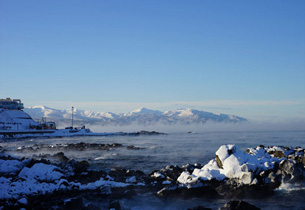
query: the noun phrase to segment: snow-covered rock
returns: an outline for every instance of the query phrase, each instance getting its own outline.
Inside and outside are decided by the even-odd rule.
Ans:
[[[19,177],[29,179],[35,179],[41,181],[52,181],[57,180],[64,176],[60,171],[61,170],[57,167],[56,166],[42,163],[36,163],[36,164],[31,167],[32,168],[24,167],[19,174]]]
[[[247,152],[242,152],[237,145],[222,145],[216,152],[216,158],[211,160],[204,166],[200,169],[194,169],[192,174],[185,172],[181,173],[177,181],[182,184],[190,184],[196,182],[198,179],[203,180],[210,180],[215,179],[220,181],[226,179],[234,179],[241,184],[256,184],[258,180],[253,177],[261,172],[267,171],[271,169],[275,169],[274,165],[279,165],[280,172],[276,173],[282,173],[289,174],[290,179],[293,179],[296,170],[293,161],[283,157],[277,157],[268,153],[276,154],[273,152],[279,151],[287,155],[291,154],[293,150],[289,149],[285,149],[282,147],[272,147],[266,149],[262,147],[252,148],[248,149]]]
[[[21,161],[17,160],[6,160],[0,159],[0,175],[14,175],[23,168],[24,164]]]

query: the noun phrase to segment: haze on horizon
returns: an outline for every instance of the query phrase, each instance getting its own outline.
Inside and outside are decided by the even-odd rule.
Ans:
[[[54,108],[65,109],[75,106],[80,109],[107,112],[127,112],[142,107],[164,111],[177,108],[191,108],[213,112],[237,115],[249,119],[278,122],[290,120],[305,121],[305,1],[264,0],[253,1],[174,1],[170,0],[149,2],[139,1],[110,1],[106,0],[76,1],[0,0],[0,98],[20,98],[26,106],[43,105]]]

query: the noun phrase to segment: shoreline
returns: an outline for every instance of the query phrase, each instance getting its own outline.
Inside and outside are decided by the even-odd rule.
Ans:
[[[189,164],[182,166],[168,166],[148,173],[120,168],[113,168],[107,172],[103,169],[99,170],[88,170],[90,164],[86,161],[77,161],[65,157],[64,153],[60,152],[50,156],[31,158],[19,158],[7,155],[5,151],[1,151],[0,162],[2,166],[0,170],[1,199],[0,203],[5,209],[15,205],[28,208],[32,205],[36,198],[44,198],[45,202],[43,205],[52,205],[64,207],[71,204],[70,201],[83,203],[83,207],[87,207],[81,197],[85,197],[94,193],[93,200],[101,196],[109,201],[114,199],[131,198],[143,193],[148,193],[161,199],[165,199],[174,197],[186,199],[199,197],[210,199],[236,199],[272,197],[282,183],[297,183],[305,178],[304,161],[304,149],[299,147],[295,148],[281,147],[266,147],[260,146],[241,153],[236,145],[223,145],[216,152],[216,157],[205,165],[197,164]],[[69,149],[84,149],[93,148],[100,149],[102,145],[84,144],[71,144]],[[239,160],[243,159],[248,166],[248,172],[240,170],[246,167],[228,160],[238,156]],[[265,159],[262,165],[258,162],[255,170],[250,170],[253,161],[261,161]],[[236,173],[234,174],[223,171],[226,167],[233,168]],[[69,194],[73,194],[69,201],[61,203],[63,197],[69,200]],[[270,166],[273,162],[279,165]],[[272,176],[276,172],[278,178]],[[251,156],[256,158],[251,160]]]

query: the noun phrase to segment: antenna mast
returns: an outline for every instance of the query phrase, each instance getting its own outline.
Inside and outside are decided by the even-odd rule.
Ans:
[[[74,107],[72,105],[72,130],[73,128],[73,113]]]

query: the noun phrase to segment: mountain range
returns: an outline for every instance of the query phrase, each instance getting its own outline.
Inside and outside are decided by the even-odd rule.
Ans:
[[[235,123],[244,121],[248,121],[244,118],[233,115],[219,114],[203,111],[192,109],[177,109],[163,112],[156,110],[152,110],[145,108],[141,108],[127,113],[122,113],[118,114],[110,112],[104,112],[86,111],[82,110],[74,109],[73,113],[73,117],[76,124],[88,124],[111,125],[128,125],[134,123],[145,125],[149,125],[157,123],[165,124],[169,125],[180,124],[203,124],[208,121],[219,122],[228,122]],[[59,110],[43,106],[34,106],[23,109],[25,112],[32,116],[33,119],[38,119],[45,118],[49,121],[63,122],[67,123],[71,122],[72,114],[72,109]]]

